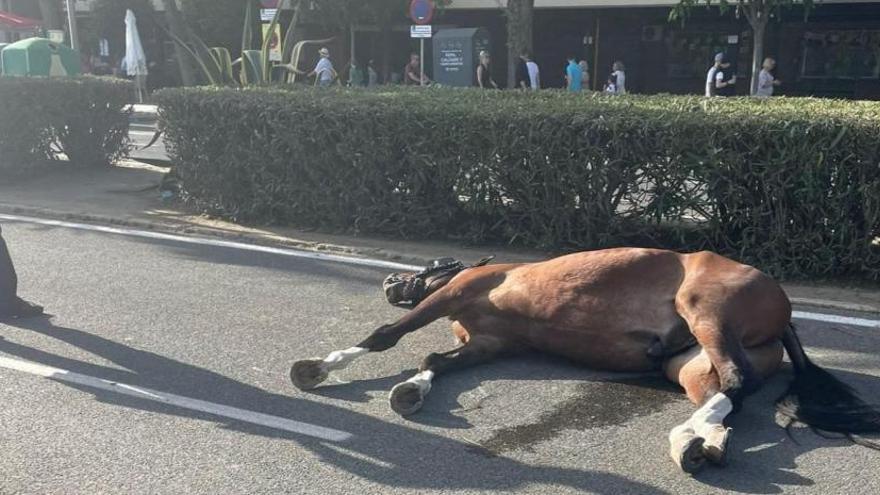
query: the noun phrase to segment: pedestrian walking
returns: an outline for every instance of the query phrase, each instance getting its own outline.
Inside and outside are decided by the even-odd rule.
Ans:
[[[540,69],[537,63],[533,59],[529,54],[526,64],[530,80],[530,86],[532,90],[537,90],[541,88]]]
[[[369,59],[367,66],[367,87],[374,87],[379,85],[379,74],[375,67],[375,63],[373,59]]]
[[[532,87],[528,66],[529,56],[527,52],[522,52],[517,63],[515,74],[515,87],[518,89],[528,90]]]
[[[581,60],[579,63],[582,73],[582,88],[586,89],[590,89],[590,75],[588,62],[585,60]]]
[[[567,89],[572,92],[579,92],[582,90],[583,78],[583,74],[580,65],[576,62],[576,57],[572,55],[573,56],[568,57],[568,64],[566,68],[566,77]]]
[[[758,86],[755,95],[757,97],[767,98],[773,95],[775,87],[781,85],[780,81],[776,79],[772,72],[776,66],[776,60],[768,56],[763,62],[762,69],[759,74]]]
[[[612,72],[610,78],[614,85],[614,94],[622,95],[627,93],[626,86],[626,77],[624,64],[620,61],[615,61],[612,66]]]
[[[404,68],[404,85],[419,85],[428,84],[432,81],[425,74],[424,79],[421,74],[421,58],[419,54],[413,53],[412,52],[409,63]]]
[[[364,72],[357,64],[355,59],[352,59],[349,65],[347,86],[352,87],[363,87],[365,84],[365,76]]]
[[[315,76],[317,85],[324,87],[330,86],[338,77],[338,73],[336,72],[330,59],[330,53],[328,48],[324,47],[319,50],[320,59],[315,68],[307,77]]]
[[[714,64],[708,71],[706,80],[705,95],[707,97],[721,96],[720,91],[732,89],[736,82],[736,77],[734,73],[729,76],[724,72],[729,72],[730,64],[726,59],[725,53],[721,52],[715,55]]]
[[[489,52],[485,51],[480,51],[479,58],[480,62],[476,70],[477,83],[480,88],[485,89],[498,89],[498,85],[492,77],[491,72],[491,58]]]
[[[11,318],[20,318],[36,316],[43,314],[43,307],[28,302],[17,296],[17,285],[18,281],[6,243],[2,236],[2,228],[0,228],[0,320]]]

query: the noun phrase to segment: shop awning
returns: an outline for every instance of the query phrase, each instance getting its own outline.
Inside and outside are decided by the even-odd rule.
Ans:
[[[26,32],[33,31],[41,27],[41,21],[21,16],[8,12],[0,11],[0,30],[7,31],[22,31]]]

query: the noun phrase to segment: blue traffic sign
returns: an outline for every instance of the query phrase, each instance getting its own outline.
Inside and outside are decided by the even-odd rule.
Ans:
[[[412,0],[409,11],[411,20],[416,24],[421,25],[425,25],[430,24],[434,14],[435,8],[433,0]]]

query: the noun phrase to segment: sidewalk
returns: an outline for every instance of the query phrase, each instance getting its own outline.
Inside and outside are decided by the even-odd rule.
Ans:
[[[467,262],[476,261],[489,254],[496,254],[499,262],[533,261],[547,258],[552,254],[529,250],[465,247],[449,242],[424,241],[418,242],[324,233],[284,227],[249,227],[207,218],[187,211],[185,206],[161,200],[158,188],[165,169],[130,160],[115,167],[94,169],[62,166],[33,177],[0,182],[0,213],[94,223],[119,225],[148,230],[218,237],[255,243],[303,249],[362,257],[378,258],[421,266],[434,258],[452,256]],[[818,284],[797,283],[783,285],[797,304],[836,309],[880,313],[880,288],[851,288]]]

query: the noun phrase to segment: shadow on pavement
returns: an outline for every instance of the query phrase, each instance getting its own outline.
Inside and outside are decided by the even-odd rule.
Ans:
[[[347,431],[355,436],[346,442],[334,443],[71,384],[63,384],[92,394],[102,402],[136,409],[209,421],[248,434],[292,440],[334,467],[381,484],[414,489],[474,489],[506,491],[534,484],[561,485],[597,493],[660,494],[664,490],[608,472],[533,466],[503,456],[504,452],[524,450],[567,431],[622,424],[659,411],[671,402],[683,400],[677,390],[657,378],[625,376],[608,380],[608,374],[585,372],[600,382],[585,382],[576,397],[552,407],[533,424],[501,429],[480,445],[458,441],[324,403],[269,392],[208,370],[138,349],[79,330],[55,326],[47,318],[14,322],[14,326],[56,339],[110,361],[123,370],[72,359],[0,339],[0,352],[34,362],[96,377]],[[695,478],[703,487],[756,494],[781,493],[785,486],[813,486],[814,481],[795,472],[797,458],[815,449],[849,446],[848,440],[822,438],[805,429],[795,429],[791,436],[774,423],[771,403],[786,388],[790,370],[769,381],[730,422],[734,430],[730,465],[724,469],[708,469]],[[527,366],[511,366],[509,360],[479,367],[442,382],[429,397],[423,414],[414,416],[415,422],[448,428],[468,428],[466,420],[452,414],[460,395],[487,380],[544,380],[584,378],[583,369],[549,364],[550,357],[526,357]],[[351,401],[365,401],[371,391],[385,391],[412,374],[411,370],[398,375],[318,388],[315,394]],[[865,374],[833,370],[841,379],[858,387],[866,397],[877,396],[879,379]],[[665,439],[666,426],[658,424],[657,435]],[[670,463],[665,456],[651,459],[651,463]],[[645,467],[667,473],[669,466]]]
[[[471,489],[506,491],[535,484],[562,485],[597,493],[664,494],[663,490],[610,473],[527,465],[508,458],[486,456],[474,451],[471,445],[330,405],[271,393],[207,370],[108,340],[80,330],[55,326],[47,319],[13,322],[16,327],[39,333],[89,352],[125,369],[121,370],[72,359],[0,339],[0,352],[26,360],[95,377],[154,389],[259,412],[346,431],[354,435],[349,441],[336,443],[251,425],[210,415],[61,382],[66,386],[91,393],[102,402],[141,410],[211,421],[233,430],[249,434],[290,439],[313,453],[325,462],[354,475],[385,485],[415,489]]]

